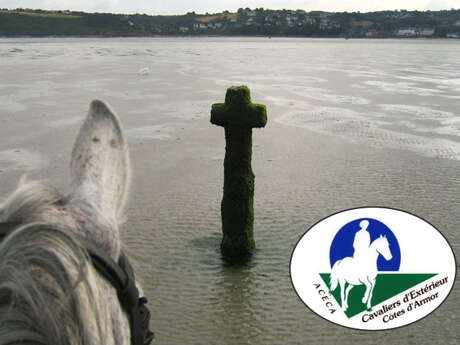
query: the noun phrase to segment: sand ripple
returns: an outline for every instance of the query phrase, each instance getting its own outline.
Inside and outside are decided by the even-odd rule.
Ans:
[[[35,170],[45,166],[47,162],[47,159],[39,153],[35,152],[28,151],[23,149],[11,149],[9,150],[0,151],[0,170],[3,171],[12,171],[10,170],[27,171]]]
[[[373,117],[347,109],[330,107],[319,107],[309,111],[291,111],[275,119],[278,122],[289,125],[304,128],[334,135],[349,141],[362,142],[372,146],[402,149],[407,149],[427,156],[450,159],[460,160],[460,142],[454,141],[447,138],[415,135],[424,132],[434,132],[440,134],[458,134],[459,120],[450,113],[432,110],[428,108],[392,105],[386,105],[381,107],[388,111],[395,111],[404,113],[419,114],[417,118],[410,121],[403,121],[396,122],[385,114],[377,114]],[[420,119],[423,115],[427,119],[437,120],[442,127],[440,129],[436,128],[424,129],[412,122]],[[414,129],[414,135],[406,129]]]

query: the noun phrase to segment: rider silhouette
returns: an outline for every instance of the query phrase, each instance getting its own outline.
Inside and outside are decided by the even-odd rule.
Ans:
[[[355,235],[353,243],[354,252],[353,256],[354,258],[358,258],[367,253],[367,249],[369,248],[370,244],[370,235],[368,231],[367,232],[367,228],[369,225],[369,221],[367,220],[362,220],[359,224],[361,228],[360,229]]]

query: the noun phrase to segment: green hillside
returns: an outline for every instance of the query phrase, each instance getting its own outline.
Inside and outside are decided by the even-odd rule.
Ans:
[[[460,10],[438,11],[387,11],[364,13],[332,13],[319,11],[307,12],[303,10],[278,10],[241,8],[235,13],[225,12],[213,14],[198,14],[194,12],[173,16],[133,14],[90,13],[70,11],[50,11],[26,9],[0,9],[0,36],[70,36],[142,36],[165,35],[240,35],[322,37],[377,37],[456,37],[460,37]]]

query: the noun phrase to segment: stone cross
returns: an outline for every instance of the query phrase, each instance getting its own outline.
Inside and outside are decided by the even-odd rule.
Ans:
[[[266,106],[251,103],[249,87],[243,86],[227,88],[225,103],[212,104],[211,123],[225,128],[226,150],[224,162],[224,180],[223,199],[221,205],[223,239],[221,243],[221,250],[224,257],[231,261],[243,261],[250,257],[255,247],[253,228],[254,213],[253,209],[254,187],[254,174],[251,167],[252,145],[252,128],[260,128],[265,126],[267,121]]]

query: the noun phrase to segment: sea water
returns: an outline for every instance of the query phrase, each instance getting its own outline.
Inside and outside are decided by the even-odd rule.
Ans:
[[[363,344],[457,344],[459,338],[458,287],[437,311],[415,324],[396,330],[377,333],[364,333],[335,326],[311,312],[297,297],[291,285],[289,273],[290,255],[298,239],[309,227],[330,214],[347,208],[365,206],[383,206],[401,209],[417,214],[436,226],[450,242],[456,255],[460,250],[459,227],[460,197],[458,191],[460,180],[460,43],[454,40],[371,40],[260,38],[20,38],[0,40],[0,191],[5,197],[22,173],[49,180],[65,191],[69,181],[68,169],[71,146],[91,100],[97,98],[108,102],[121,119],[129,142],[133,169],[133,182],[122,237],[127,251],[132,258],[152,310],[152,327],[156,332],[158,344]],[[224,132],[209,122],[211,104],[224,101],[226,87],[242,84],[250,86],[253,102],[267,105],[269,121],[266,128],[253,131],[253,167],[255,174],[255,233],[257,250],[252,261],[245,267],[228,266],[219,255],[220,229],[220,204],[223,182]]]

